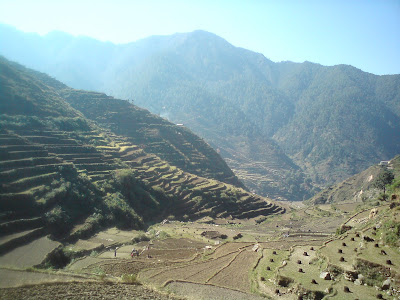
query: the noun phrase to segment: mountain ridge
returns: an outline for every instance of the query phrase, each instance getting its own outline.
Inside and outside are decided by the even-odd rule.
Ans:
[[[201,134],[215,149],[219,149],[229,164],[248,187],[262,194],[289,200],[302,200],[312,195],[320,187],[341,181],[377,161],[388,159],[400,152],[399,140],[400,92],[400,75],[377,76],[347,65],[328,67],[313,63],[272,62],[261,54],[233,46],[216,35],[201,31],[193,33],[176,34],[172,36],[154,37],[123,45],[114,45],[113,51],[106,53],[114,57],[107,61],[100,59],[103,72],[94,70],[85,60],[79,67],[66,58],[71,57],[65,53],[56,59],[65,67],[58,66],[55,70],[46,70],[53,76],[65,76],[61,80],[79,88],[83,85],[90,89],[105,92],[118,98],[127,99],[176,123],[183,123],[197,133]],[[246,143],[249,138],[261,148],[267,149],[262,158],[254,159],[261,153],[245,152],[238,145]],[[289,165],[282,168],[276,167],[275,161],[290,161]],[[88,49],[82,47],[81,56],[89,55]],[[270,164],[255,169],[266,162]],[[227,147],[233,142],[238,146]],[[3,45],[0,52],[7,51]],[[248,162],[239,158],[245,156]],[[293,186],[299,187],[294,193]],[[385,130],[379,129],[382,123]]]

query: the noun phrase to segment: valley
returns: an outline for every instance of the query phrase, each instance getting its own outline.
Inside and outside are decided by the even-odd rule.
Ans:
[[[199,30],[192,32],[150,37],[134,42],[120,45],[107,43],[84,37],[76,37],[60,32],[42,36],[22,32],[7,26],[0,26],[0,33],[6,41],[0,45],[0,54],[32,68],[46,73],[74,88],[102,92],[120,99],[124,99],[176,124],[182,124],[200,136],[216,150],[247,187],[262,196],[289,201],[303,201],[328,186],[342,181],[383,160],[389,160],[400,152],[400,101],[400,75],[389,75],[377,76],[347,65],[324,66],[306,61],[302,63],[285,61],[275,63],[261,54],[234,46],[215,34]],[[46,55],[41,55],[34,49],[42,49]]]
[[[386,242],[384,228],[389,220],[400,220],[399,205],[394,208],[385,203],[377,206],[369,203],[362,205],[323,205],[314,207],[288,208],[290,213],[270,217],[261,223],[254,219],[239,220],[219,218],[213,219],[205,218],[196,222],[168,221],[151,225],[146,231],[111,228],[97,233],[89,238],[81,239],[63,246],[61,253],[49,248],[44,264],[46,269],[35,264],[31,256],[39,249],[44,249],[47,240],[38,239],[36,249],[33,243],[21,246],[10,253],[0,257],[2,283],[0,293],[3,299],[11,299],[15,293],[30,297],[34,295],[51,296],[60,299],[64,297],[81,295],[87,297],[110,299],[114,297],[125,298],[133,297],[159,299],[257,299],[271,298],[288,299],[326,299],[353,299],[362,295],[362,299],[376,299],[379,294],[383,295],[381,299],[395,299],[400,277],[397,266],[400,262],[400,251]],[[48,268],[62,256],[75,257],[60,269]],[[19,252],[31,254],[20,256],[18,264],[4,264]],[[351,230],[336,236],[334,231],[343,225],[351,226]],[[364,269],[365,261],[381,272],[371,273]],[[384,278],[391,278],[390,287],[381,288]],[[377,214],[370,218],[371,209],[377,209]],[[139,252],[131,257],[132,247]],[[351,211],[364,211],[364,213],[355,213]],[[11,279],[18,275],[19,280]]]
[[[398,299],[400,295],[400,169],[397,90],[382,98],[382,87],[398,81],[398,76],[376,77],[347,66],[325,67],[313,64],[274,63],[247,50],[234,47],[215,35],[203,32],[149,39],[126,47],[143,55],[143,64],[136,61],[123,71],[118,66],[110,66],[102,76],[122,80],[99,82],[89,80],[94,90],[105,90],[128,100],[118,99],[100,92],[74,89],[51,77],[0,57],[0,299],[7,299],[89,299]],[[199,52],[210,58],[225,53],[218,65],[203,60],[191,61]],[[160,56],[158,47],[147,52],[148,43],[161,45],[166,54]],[[329,112],[322,109],[334,98],[336,107]],[[204,48],[205,41],[213,45]],[[174,59],[178,52],[182,60]],[[365,87],[366,77],[371,84]],[[143,104],[148,110],[134,104]]]

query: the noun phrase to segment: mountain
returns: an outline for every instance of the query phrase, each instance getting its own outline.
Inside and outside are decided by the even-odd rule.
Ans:
[[[74,37],[61,33],[53,33],[43,37],[20,32],[6,26],[0,26],[0,31],[5,42],[0,45],[0,53],[25,64],[39,69],[76,88],[82,88],[105,92],[116,97],[129,100],[175,123],[182,123],[205,139],[224,159],[248,188],[268,197],[290,200],[303,200],[314,194],[320,187],[339,182],[382,160],[388,160],[400,152],[400,75],[376,76],[346,65],[327,67],[312,63],[272,62],[260,54],[236,47],[214,34],[202,31],[166,36],[155,36],[125,45],[115,45],[81,37]],[[41,49],[40,55],[32,49]]]
[[[272,201],[247,192],[218,154],[201,139],[182,126],[178,126],[133,105],[124,100],[120,100],[98,93],[72,89],[48,76],[0,57],[0,114],[0,224],[2,240],[0,254],[10,251],[20,245],[51,233],[58,240],[69,241],[92,236],[102,228],[116,226],[120,228],[145,228],[150,224],[168,217],[183,220],[196,220],[204,217],[215,218],[229,217],[233,219],[254,218],[262,220],[268,215],[282,213],[286,210]]]

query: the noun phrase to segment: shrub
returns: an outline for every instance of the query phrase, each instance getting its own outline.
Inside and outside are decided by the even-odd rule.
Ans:
[[[134,274],[123,274],[121,277],[122,282],[129,284],[140,284],[138,280],[137,281],[137,276]]]
[[[353,227],[343,224],[338,228],[337,227],[336,234],[336,235],[340,235],[350,230]]]
[[[385,232],[384,239],[385,243],[396,247],[399,242],[400,238],[400,222],[397,222],[393,220],[391,220],[384,223],[383,226],[384,234]]]
[[[141,234],[137,236],[132,239],[132,240],[134,243],[138,243],[142,241],[150,241],[150,239],[147,235],[143,234]]]

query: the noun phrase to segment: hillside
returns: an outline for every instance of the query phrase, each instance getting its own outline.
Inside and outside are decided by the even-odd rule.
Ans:
[[[397,156],[389,161],[389,165],[374,165],[360,173],[349,178],[320,192],[308,200],[307,203],[312,204],[329,204],[352,203],[356,203],[361,204],[378,198],[382,191],[376,187],[376,182],[380,175],[387,170],[392,173],[398,181],[400,174],[400,156]]]
[[[213,176],[235,184],[240,184],[218,154],[188,130],[167,122],[123,100],[114,99],[102,94],[73,90],[42,73],[30,70],[1,58],[0,63],[0,107],[1,111],[0,130],[0,211],[0,254],[7,253],[20,246],[30,242],[34,243],[49,234],[60,241],[71,241],[92,236],[102,228],[113,226],[132,229],[146,228],[150,224],[168,217],[189,220],[195,220],[205,217],[213,218],[228,217],[233,219],[260,218],[273,214],[283,213],[285,209],[273,202],[247,192],[239,187],[213,179]],[[67,97],[72,104],[94,119],[87,118],[67,102]],[[187,169],[209,177],[208,178],[189,173]],[[152,153],[164,154],[164,159]],[[94,103],[98,110],[89,109]],[[124,130],[125,122],[129,122],[129,127]]]
[[[58,32],[41,37],[37,35],[24,33],[5,26],[0,26],[3,39],[8,42],[0,45],[0,53],[25,64],[39,69],[76,88],[82,88],[105,92],[113,96],[131,101],[175,123],[182,123],[205,139],[213,148],[217,150],[246,186],[262,195],[289,200],[303,200],[314,194],[320,187],[339,182],[382,160],[387,160],[400,153],[400,75],[376,76],[346,65],[327,67],[311,63],[272,62],[260,54],[235,47],[216,35],[203,31],[165,36],[155,36],[125,45],[115,45],[81,37],[77,38]]]
[[[103,128],[107,128],[116,134],[126,137],[129,142],[139,146],[148,153],[153,153],[170,164],[190,173],[232,184],[244,188],[243,185],[216,152],[200,138],[183,126],[177,126],[167,121],[133,105],[126,101],[114,99],[103,94],[69,89],[60,92],[68,103],[74,108],[80,111],[88,118],[94,121]]]

